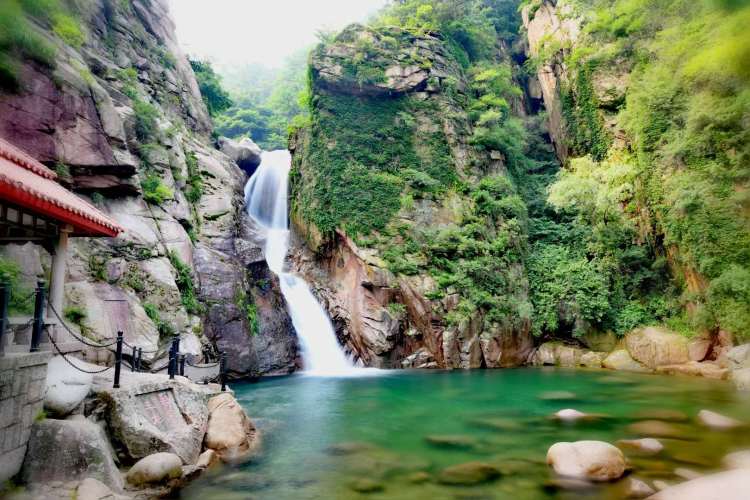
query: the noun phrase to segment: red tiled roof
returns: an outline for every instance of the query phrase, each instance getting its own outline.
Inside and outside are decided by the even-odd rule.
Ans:
[[[73,226],[74,234],[84,236],[106,236],[113,237],[124,231],[122,227],[92,205],[63,187],[55,181],[57,174],[15,146],[0,138],[0,199],[11,202],[38,214]]]

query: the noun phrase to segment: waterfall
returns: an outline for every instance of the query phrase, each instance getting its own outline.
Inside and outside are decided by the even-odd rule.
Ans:
[[[301,345],[306,373],[324,375],[338,375],[347,374],[355,370],[352,364],[338,344],[335,333],[327,314],[315,298],[306,282],[296,275],[284,271],[284,264],[289,245],[288,208],[288,178],[291,162],[290,152],[283,150],[263,152],[261,164],[245,186],[245,200],[248,213],[265,233],[264,255],[269,267],[279,278],[282,293],[284,297]]]

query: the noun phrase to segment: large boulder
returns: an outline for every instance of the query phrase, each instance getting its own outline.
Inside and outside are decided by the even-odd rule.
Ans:
[[[612,352],[602,361],[602,366],[605,368],[624,371],[637,372],[650,372],[651,370],[647,367],[633,359],[626,349],[620,349]]]
[[[123,486],[122,478],[114,460],[114,452],[102,427],[85,419],[69,420],[44,419],[35,423],[32,428],[27,452],[21,474],[24,484],[36,484],[55,481],[62,481],[66,482],[90,477],[100,481],[115,491],[121,491]]]
[[[747,500],[750,489],[750,475],[747,470],[738,469],[705,476],[673,486],[668,487],[650,497],[650,500]]]
[[[208,420],[208,411],[206,403],[211,393],[211,388],[204,388],[181,377],[171,380],[164,375],[128,373],[123,379],[122,389],[111,389],[109,385],[95,388],[98,392],[99,397],[109,402],[107,418],[112,437],[118,443],[126,461],[135,461],[157,452],[170,452],[180,457],[185,464],[192,464],[196,462],[201,451]]]
[[[237,141],[224,137],[219,137],[218,141],[219,149],[237,163],[238,166],[249,175],[252,175],[261,162],[262,154],[262,149],[250,139],[245,137]]]
[[[562,476],[592,481],[610,481],[620,478],[625,472],[625,460],[621,451],[616,447],[608,443],[600,441],[578,441],[576,442],[559,442],[550,447],[547,454],[547,464],[552,466],[555,472]]]
[[[233,462],[246,458],[256,450],[259,444],[259,438],[256,430],[252,422],[232,394],[224,393],[210,399],[208,403],[209,418],[205,441],[206,448],[215,450],[224,461]]]
[[[688,340],[679,334],[655,327],[647,327],[632,331],[626,335],[625,342],[629,353],[633,359],[652,369],[664,365],[675,365],[689,362]]]
[[[742,368],[731,372],[730,378],[735,385],[738,389],[746,391],[750,391],[750,368]]]
[[[560,342],[547,342],[539,346],[539,347],[532,357],[532,363],[535,365],[553,365],[565,367],[575,367],[581,364],[581,359],[585,351],[581,347],[566,345]]]
[[[58,417],[65,417],[79,407],[90,391],[93,378],[91,374],[81,372],[73,367],[61,356],[57,356],[49,361],[48,365],[46,383],[46,390],[44,402],[44,408],[50,415]]]
[[[179,456],[171,453],[161,452],[145,457],[138,461],[128,472],[126,476],[127,481],[134,485],[141,485],[149,483],[158,483],[181,477],[182,473],[182,461]]]
[[[726,360],[729,368],[736,370],[739,369],[750,368],[750,344],[744,344],[733,347],[726,354]]]

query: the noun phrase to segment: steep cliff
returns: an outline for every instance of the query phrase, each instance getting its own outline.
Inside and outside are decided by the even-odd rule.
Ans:
[[[57,170],[68,187],[89,199],[127,229],[123,236],[109,240],[76,240],[70,257],[65,304],[86,311],[78,326],[88,335],[109,337],[118,329],[143,345],[163,347],[172,333],[182,334],[182,350],[212,357],[217,349],[229,352],[229,369],[237,374],[279,373],[294,370],[297,354],[294,333],[275,284],[264,263],[244,213],[243,187],[247,177],[230,158],[215,149],[210,136],[212,125],[189,62],[179,48],[165,0],[98,0],[90,2],[51,2],[52,12],[33,10],[34,2],[10,2],[4,20],[11,14],[48,58],[28,57],[28,44],[5,45],[1,63],[9,72],[0,95],[0,135]],[[17,259],[30,248],[4,247],[4,253]],[[44,274],[38,261],[25,263],[36,274]],[[34,248],[32,254],[44,261],[46,251]]]
[[[477,112],[485,110],[485,102],[521,102],[507,57],[498,52],[497,59],[469,74],[459,61],[444,38],[437,34],[395,27],[366,27],[354,25],[312,51],[310,71],[312,122],[293,137],[293,223],[311,251],[301,244],[296,263],[313,283],[335,322],[341,340],[361,363],[372,366],[431,366],[473,368],[523,364],[531,348],[528,288],[523,265],[528,217],[526,208],[510,179],[505,155],[486,137],[471,134],[491,133],[493,123],[504,123],[510,113],[509,105],[477,127]]]

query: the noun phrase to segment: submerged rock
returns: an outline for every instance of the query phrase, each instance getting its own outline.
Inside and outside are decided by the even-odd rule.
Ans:
[[[354,481],[350,484],[350,488],[355,491],[361,493],[372,493],[377,492],[384,491],[385,487],[382,483],[371,479],[365,478],[361,478]]]
[[[557,412],[552,416],[555,418],[562,421],[575,421],[592,417],[587,414],[574,409],[564,409]]]
[[[654,455],[659,453],[664,449],[664,445],[659,440],[652,438],[641,438],[643,439],[624,440],[620,440],[615,443],[618,447],[637,452],[638,454],[645,455]]]
[[[647,409],[636,412],[633,416],[638,419],[659,420],[670,422],[686,422],[690,420],[689,416],[685,413],[679,410],[665,409]]]
[[[655,490],[643,481],[632,477],[627,479],[626,492],[626,498],[631,499],[640,499],[645,498],[655,493]]]
[[[572,392],[568,391],[547,391],[549,392],[544,392],[539,395],[539,399],[547,401],[565,401],[576,400],[577,398],[576,394]]]
[[[698,420],[704,425],[710,428],[718,430],[728,430],[741,427],[743,424],[737,420],[712,411],[703,409],[698,414]]]
[[[462,435],[433,435],[431,436],[426,436],[425,439],[430,445],[441,448],[460,449],[472,449],[478,445],[478,440],[470,436]]]
[[[687,430],[670,423],[657,420],[644,420],[646,421],[637,422],[628,426],[628,431],[638,435],[649,437],[656,437],[682,439],[687,439],[691,437]]]
[[[576,442],[562,442],[554,444],[547,452],[547,464],[552,466],[556,473],[562,476],[593,481],[608,481],[617,479],[625,473],[625,460],[621,451],[616,447],[608,443],[600,441],[578,441]]]
[[[747,500],[750,489],[750,474],[745,470],[732,470],[709,475],[695,479],[673,486],[668,486],[654,495],[649,499],[656,500]]]
[[[182,461],[179,456],[172,453],[160,452],[145,457],[138,461],[128,472],[126,476],[127,481],[134,485],[142,485],[148,483],[158,483],[177,478],[182,477]]]
[[[501,475],[501,471],[493,465],[481,462],[474,461],[451,466],[444,469],[439,473],[438,480],[440,483],[454,485],[473,485],[492,481],[498,479]]]

